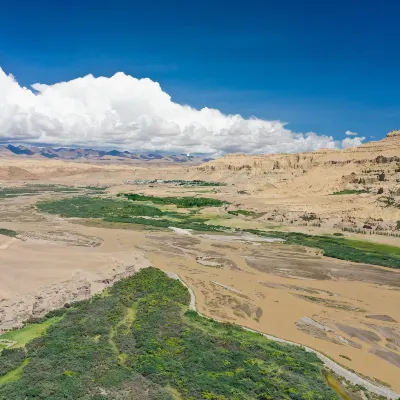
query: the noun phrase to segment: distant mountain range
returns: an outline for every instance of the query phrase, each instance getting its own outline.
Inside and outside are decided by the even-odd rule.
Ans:
[[[0,145],[0,157],[13,157],[18,156],[26,158],[42,158],[60,160],[91,161],[97,160],[100,161],[138,163],[142,162],[161,163],[179,163],[198,164],[211,160],[202,156],[192,156],[184,154],[171,154],[145,153],[135,153],[127,151],[109,150],[111,151],[80,148],[70,148],[62,147],[58,148],[50,147],[41,147],[7,144],[9,145]]]

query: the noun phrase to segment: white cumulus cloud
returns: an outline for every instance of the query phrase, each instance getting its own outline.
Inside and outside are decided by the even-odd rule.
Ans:
[[[337,144],[332,137],[310,133],[303,134],[294,132],[286,128],[284,122],[264,120],[255,117],[246,119],[238,115],[225,115],[216,109],[204,108],[199,110],[173,102],[168,94],[162,90],[159,84],[149,79],[137,79],[120,72],[110,77],[95,77],[91,75],[65,82],[48,85],[38,83],[31,86],[33,90],[21,87],[12,75],[7,75],[0,67],[0,142],[42,143],[57,145],[111,147],[138,150],[183,151],[181,152],[220,154],[232,152],[259,153],[294,152],[310,151],[325,148],[336,148]],[[350,142],[345,139],[342,146],[348,146]]]
[[[351,130],[348,130],[344,133],[348,136],[357,136],[358,134],[358,133],[350,131]]]
[[[350,148],[360,146],[365,139],[365,137],[356,137],[352,138],[347,138],[343,140],[342,140],[341,144],[343,149]]]

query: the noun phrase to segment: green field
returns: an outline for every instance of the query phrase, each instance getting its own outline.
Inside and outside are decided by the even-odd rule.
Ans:
[[[190,187],[206,187],[227,186],[227,184],[223,182],[219,182],[199,180],[166,180],[154,179],[152,180],[141,180],[129,181],[129,183],[134,184],[142,185],[163,184],[168,184],[177,186]]]
[[[0,382],[0,400],[39,399],[125,400],[132,399],[169,400],[177,399],[192,400],[202,399],[217,400],[330,400],[339,399],[324,379],[322,362],[314,355],[299,347],[272,342],[258,334],[252,333],[233,325],[214,322],[188,311],[189,293],[182,284],[154,268],[148,268],[131,277],[120,281],[108,290],[108,296],[97,295],[92,300],[77,302],[74,306],[51,313],[52,318],[57,315],[63,317],[51,325],[45,334],[36,338],[26,345],[26,353],[22,362],[21,354],[13,354],[17,361]],[[0,355],[0,369],[2,364],[2,355]]]

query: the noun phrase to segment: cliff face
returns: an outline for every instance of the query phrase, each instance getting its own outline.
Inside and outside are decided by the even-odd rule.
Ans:
[[[231,196],[233,202],[240,203],[245,202],[253,205],[253,209],[259,212],[266,212],[264,220],[287,224],[302,224],[301,216],[312,212],[318,216],[318,221],[314,223],[320,226],[352,227],[375,226],[380,221],[379,229],[393,229],[400,218],[400,131],[394,131],[381,141],[366,143],[356,148],[341,150],[322,150],[310,153],[262,155],[251,156],[241,154],[229,155],[195,167],[202,179],[220,180],[235,186],[237,194]],[[337,192],[350,195],[331,195]],[[382,220],[387,224],[383,226]],[[245,200],[243,194],[247,195]]]
[[[327,167],[354,164],[355,166],[360,165],[375,164],[379,165],[396,162],[400,162],[400,131],[393,131],[388,134],[386,138],[380,141],[366,143],[356,148],[341,150],[321,150],[314,152],[295,154],[256,155],[252,156],[241,154],[228,155],[219,159],[203,164],[197,168],[201,171],[223,171],[225,170],[246,173],[252,171],[256,176],[259,172],[264,173],[278,173],[287,170],[295,171],[300,169],[307,171],[311,169],[325,166]]]

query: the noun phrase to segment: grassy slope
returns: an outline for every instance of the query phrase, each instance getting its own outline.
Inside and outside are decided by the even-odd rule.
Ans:
[[[337,399],[336,395],[328,386],[323,376],[323,366],[316,356],[297,347],[271,342],[259,335],[248,332],[229,324],[221,324],[206,319],[193,312],[188,312],[189,294],[186,288],[157,269],[149,268],[114,285],[107,296],[96,296],[93,300],[76,303],[73,308],[57,311],[64,316],[60,321],[52,325],[44,336],[37,338],[26,346],[29,363],[13,371],[19,379],[0,386],[0,399],[12,400],[45,398],[51,400],[70,399],[99,400],[144,398],[155,400],[190,399],[234,400]]]

